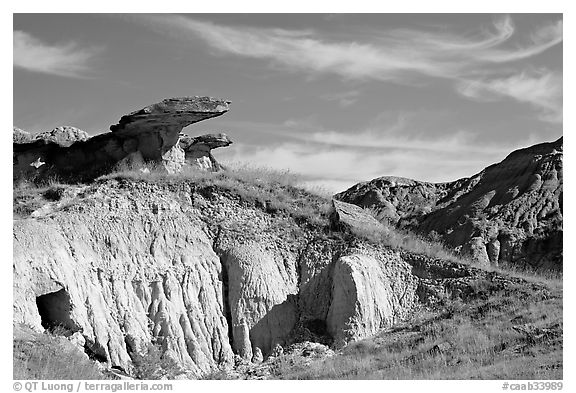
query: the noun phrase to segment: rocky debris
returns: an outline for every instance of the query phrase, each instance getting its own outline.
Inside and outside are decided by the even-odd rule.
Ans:
[[[415,303],[416,297],[417,279],[411,274],[409,265],[401,259],[399,254],[391,251],[382,251],[366,247],[362,249],[351,250],[336,261],[333,272],[332,295],[332,300],[327,317],[327,329],[335,341],[336,347],[341,346],[347,342],[369,336],[384,328],[388,327],[408,316]]]
[[[477,265],[482,266],[490,266],[491,260],[488,255],[487,246],[484,241],[483,237],[478,236],[472,238],[466,243],[462,246],[461,250],[464,255],[468,255],[475,261]],[[498,265],[498,260],[496,260],[495,265]],[[494,254],[493,259],[494,261]]]
[[[100,134],[83,141],[83,135],[68,128],[56,129],[44,139],[38,139],[29,143],[15,143],[13,149],[13,178],[42,179],[57,177],[63,180],[86,181],[107,173],[120,166],[125,169],[130,164],[152,163],[172,173],[180,170],[186,161],[184,151],[179,147],[178,143],[182,129],[190,124],[227,113],[230,102],[207,97],[183,97],[167,99],[124,116],[120,119],[119,123],[110,127],[111,132]],[[29,165],[39,158],[47,164],[37,168]],[[80,138],[77,142],[68,146],[67,138]]]
[[[278,357],[283,355],[284,354],[284,350],[282,346],[280,344],[276,344],[273,348],[270,354],[270,356],[274,357]]]
[[[83,335],[79,332],[75,332],[67,338],[73,344],[83,351],[84,348],[86,344],[86,341]]]
[[[255,364],[261,363],[264,359],[262,352],[259,347],[256,347],[254,351],[253,350],[253,355],[251,361],[253,363],[257,363]]]
[[[82,130],[75,127],[69,126],[62,126],[55,128],[51,131],[42,132],[38,134],[33,138],[36,140],[43,140],[55,143],[60,146],[67,147],[78,141],[85,141],[90,139],[90,135],[86,132]]]
[[[28,132],[16,127],[13,127],[13,143],[17,144],[24,143],[28,143],[33,140],[33,139],[32,135]]]
[[[449,342],[445,341],[435,345],[429,350],[428,349],[428,353],[432,356],[436,356],[449,353],[453,348],[453,345]]]
[[[448,245],[482,265],[515,264],[538,268],[558,270],[562,268],[562,254],[563,137],[553,142],[540,144],[512,152],[502,162],[490,166],[474,176],[447,183],[435,184],[400,178],[384,177],[358,184],[334,197],[339,200],[372,209],[379,220],[426,235],[441,239]]]
[[[222,370],[216,375],[211,376],[220,379],[240,379],[257,380],[274,379],[283,365],[288,364],[295,366],[305,367],[313,362],[323,360],[335,355],[335,352],[327,346],[319,343],[307,341],[303,341],[290,345],[284,350],[275,352],[262,362],[256,363],[252,363],[239,359],[235,364],[234,368]]]
[[[532,324],[525,324],[523,325],[518,325],[511,327],[516,331],[524,335],[528,343],[534,344],[539,342],[548,341],[552,340],[562,335],[563,331],[561,324],[555,324],[540,328]]]
[[[185,160],[187,164],[196,167],[207,170],[216,171],[223,169],[221,165],[215,159],[211,152],[214,148],[226,147],[233,143],[226,134],[222,133],[217,134],[208,134],[196,137],[192,137],[185,135],[181,135],[179,142],[179,147],[185,152]]]
[[[412,273],[418,280],[416,293],[420,304],[433,308],[444,304],[448,301],[457,299],[466,302],[476,299],[489,299],[496,293],[515,293],[515,296],[526,296],[546,298],[550,295],[546,285],[533,282],[528,282],[520,278],[475,267],[428,257],[407,252],[401,252],[402,260],[412,266]]]
[[[31,163],[30,162],[30,166],[31,166],[37,169],[41,167],[43,165],[45,165],[45,162],[41,161],[41,160],[39,157],[38,159]]]

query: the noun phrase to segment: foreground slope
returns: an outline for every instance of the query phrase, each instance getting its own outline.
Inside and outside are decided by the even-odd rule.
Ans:
[[[440,238],[448,245],[484,265],[513,264],[543,269],[562,270],[562,251],[563,137],[553,142],[539,144],[512,152],[501,162],[490,166],[474,176],[447,183],[429,183],[394,177],[381,177],[368,182],[358,184],[335,196],[340,200],[373,210],[380,220],[427,235]]]
[[[111,177],[86,186],[57,186],[42,193],[52,199],[30,213],[21,214],[14,220],[14,323],[29,325],[37,331],[63,329],[70,336],[78,333],[83,337],[85,351],[94,359],[127,372],[132,371],[134,358],[151,345],[160,345],[165,356],[177,362],[189,377],[198,377],[221,367],[231,366],[234,356],[250,361],[269,356],[276,346],[285,346],[310,326],[316,336],[337,346],[374,333],[408,316],[416,302],[417,278],[410,273],[410,266],[397,252],[369,245],[328,232],[327,214],[321,213],[324,200],[290,186],[264,181],[256,175],[249,181],[230,178],[230,174],[191,172],[195,178],[138,173],[141,178]],[[17,197],[14,204],[27,203]]]

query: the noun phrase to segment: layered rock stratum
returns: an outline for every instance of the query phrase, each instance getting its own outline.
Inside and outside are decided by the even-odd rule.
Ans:
[[[512,264],[537,268],[558,270],[562,269],[562,230],[563,160],[563,137],[553,142],[539,144],[512,152],[502,161],[486,168],[474,176],[447,183],[429,183],[403,178],[384,176],[368,182],[360,183],[337,195],[336,198],[372,210],[380,221],[402,228],[443,240],[446,244],[482,265]]]

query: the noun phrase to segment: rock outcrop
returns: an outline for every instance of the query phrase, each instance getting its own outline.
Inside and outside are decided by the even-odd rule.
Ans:
[[[273,255],[263,249],[262,245],[257,243],[247,244],[235,247],[227,251],[224,260],[226,266],[228,281],[228,305],[230,309],[231,317],[232,339],[235,352],[245,359],[250,359],[259,352],[265,356],[269,354],[276,344],[283,343],[296,323],[298,318],[296,299],[297,288],[295,284],[285,281],[279,269],[283,269],[282,265],[277,264]]]
[[[223,313],[222,269],[219,257],[213,251],[212,244],[197,217],[183,214],[178,203],[161,195],[143,194],[137,197],[118,188],[103,187],[86,194],[80,204],[33,219],[14,221],[14,321],[40,329],[61,326],[72,332],[81,332],[85,339],[87,352],[97,359],[129,371],[132,353],[142,351],[153,342],[158,342],[164,351],[194,375],[198,376],[232,360],[232,351],[229,344],[227,323]]]
[[[339,230],[349,230],[358,235],[365,236],[376,236],[384,234],[388,232],[387,226],[386,226],[381,223],[369,212],[355,205],[334,199],[332,201],[332,206],[331,223],[333,228]]]
[[[181,135],[179,142],[179,146],[185,152],[185,160],[187,164],[196,167],[207,170],[216,171],[221,170],[222,166],[218,163],[210,151],[216,148],[225,147],[229,146],[232,142],[227,135],[223,133],[218,134],[208,134],[196,137],[192,137],[185,135]]]
[[[29,143],[33,139],[32,135],[28,132],[16,127],[13,127],[13,143],[19,143],[17,144],[24,143]]]
[[[53,142],[51,137],[29,143],[14,143],[14,163],[13,172],[15,178],[42,179],[56,177],[62,180],[75,180],[86,181],[109,172],[119,165],[130,163],[150,162],[162,166],[169,172],[176,172],[185,164],[185,152],[177,145],[183,128],[196,122],[221,115],[229,110],[229,102],[208,97],[183,97],[167,99],[124,116],[120,119],[119,123],[110,127],[111,132],[100,134],[86,140],[81,140],[68,146]],[[30,165],[39,159],[46,164],[39,167]],[[62,135],[64,129],[57,134]]]
[[[415,303],[417,280],[411,273],[411,266],[401,259],[398,253],[370,250],[365,248],[360,250],[351,250],[337,260],[334,266],[331,302],[327,317],[327,327],[328,331],[334,339],[337,347],[352,340],[369,336],[407,317]]]
[[[301,327],[328,342],[336,340],[338,345],[373,333],[408,315],[416,302],[416,285],[409,266],[393,252],[327,237],[322,227],[312,228],[282,214],[272,215],[256,205],[248,205],[225,190],[189,183],[162,185],[124,180],[107,180],[80,188],[67,199],[51,202],[31,215],[14,221],[14,321],[41,330],[60,326],[70,332],[83,335],[85,351],[94,358],[129,371],[132,357],[153,343],[160,344],[165,355],[175,360],[194,378],[232,364],[235,353],[246,361],[260,361],[297,341]]]
[[[450,246],[482,264],[498,265],[508,263],[546,269],[562,269],[562,233],[563,139],[553,142],[540,144],[513,152],[501,162],[490,166],[474,176],[449,183],[436,184],[398,178],[384,177],[356,185],[344,192],[337,195],[337,199],[374,210],[381,221],[441,239]]]
[[[85,141],[90,139],[90,135],[86,132],[82,130],[75,127],[69,126],[62,126],[56,128],[51,131],[42,132],[38,134],[33,138],[36,140],[42,140],[46,141],[53,142],[60,146],[67,147],[78,141]]]

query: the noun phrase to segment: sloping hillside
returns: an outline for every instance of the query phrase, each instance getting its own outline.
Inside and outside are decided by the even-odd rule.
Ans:
[[[553,142],[540,144],[512,152],[501,162],[490,166],[474,176],[447,183],[435,184],[394,177],[381,177],[365,183],[360,183],[337,195],[337,199],[372,209],[380,220],[441,240],[454,249],[484,265],[514,264],[525,267],[558,270],[562,270],[562,233],[563,138]]]

